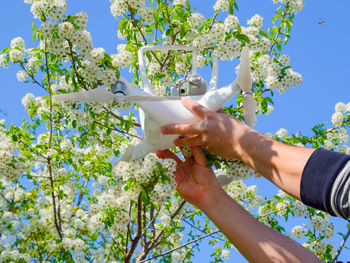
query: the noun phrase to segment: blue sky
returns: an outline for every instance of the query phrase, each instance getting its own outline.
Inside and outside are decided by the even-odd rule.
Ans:
[[[306,134],[311,134],[310,127],[321,122],[329,121],[334,110],[335,103],[342,101],[346,103],[350,102],[350,89],[349,84],[350,68],[349,63],[350,59],[349,44],[350,36],[349,32],[350,24],[349,16],[350,4],[349,0],[339,0],[333,5],[331,1],[321,0],[315,1],[305,1],[305,8],[296,17],[292,32],[292,38],[283,51],[290,55],[294,70],[302,74],[305,82],[300,86],[281,95],[275,93],[275,110],[270,116],[260,117],[256,129],[263,133],[276,131],[282,127],[293,133],[300,131]],[[89,16],[88,29],[91,33],[95,47],[104,47],[108,53],[115,53],[118,42],[116,33],[117,22],[109,12],[109,0],[68,0],[68,13],[72,14],[79,11],[86,11]],[[0,12],[0,48],[9,46],[12,38],[21,36],[25,39],[27,46],[31,47],[31,24],[33,20],[29,5],[23,3],[23,0],[11,0],[3,3]],[[39,89],[18,82],[16,78],[17,67],[10,67],[10,69],[0,69],[1,86],[0,109],[5,110],[7,114],[6,119],[16,124],[20,124],[25,115],[21,99],[28,91],[38,96],[42,95]],[[271,0],[244,0],[238,1],[240,11],[238,17],[243,26],[248,18],[258,13],[264,17],[264,29],[270,26],[275,6]],[[219,80],[220,86],[230,83],[235,78],[234,67],[238,62],[226,62],[220,64],[219,72]],[[212,6],[216,1],[190,0],[192,6],[207,17],[213,14]],[[259,193],[270,195],[277,190],[261,178],[260,180],[250,180],[249,183],[258,185]],[[202,251],[195,256],[194,262],[207,262],[210,252],[204,245]],[[334,222],[336,226],[336,231],[346,232],[346,221],[337,218]],[[246,262],[242,257],[232,251],[232,257],[230,262]],[[350,252],[344,252],[340,258],[344,261],[350,258]],[[341,239],[337,239],[332,243],[340,244]],[[127,72],[125,78],[131,79]],[[325,23],[319,24],[321,20]]]

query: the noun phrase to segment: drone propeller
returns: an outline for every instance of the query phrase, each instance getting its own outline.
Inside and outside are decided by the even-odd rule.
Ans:
[[[124,97],[115,97],[115,100],[118,102],[143,102],[160,101],[168,101],[181,100],[182,96],[126,96]]]
[[[130,102],[153,101],[164,101],[181,100],[182,96],[144,96],[140,95],[132,96],[120,96],[116,95],[104,88],[95,89],[81,92],[67,94],[55,95],[54,99],[58,101],[73,101],[88,102],[92,102],[107,103],[115,101],[120,102]]]
[[[243,47],[241,55],[241,59],[239,71],[237,79],[237,82],[240,88],[243,92],[244,101],[243,103],[243,107],[244,117],[246,124],[252,127],[254,123],[256,108],[257,110],[257,104],[255,100],[252,96],[252,85],[251,68],[250,70],[251,63],[249,57],[249,51],[248,47]]]
[[[91,102],[95,102],[104,103],[113,102],[115,97],[115,95],[104,88],[97,88],[99,89],[94,89],[86,91],[74,93],[67,94],[55,95],[53,98],[58,101],[70,101]]]
[[[249,57],[249,48],[247,47],[243,47],[241,54],[240,65],[237,79],[237,83],[239,84],[241,90],[248,93],[251,92],[252,83],[251,72],[250,67],[251,65]]]
[[[249,126],[252,127],[254,123],[255,119],[255,115],[257,107],[257,103],[255,99],[253,98],[251,94],[247,94],[247,93],[243,95],[244,97],[243,110],[245,123]]]

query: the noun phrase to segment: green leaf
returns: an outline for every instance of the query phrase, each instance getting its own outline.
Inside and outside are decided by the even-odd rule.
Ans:
[[[234,7],[233,9],[235,1],[233,0],[229,0],[229,10],[228,10],[230,15],[233,15],[234,13]]]
[[[279,15],[275,15],[272,19],[272,22],[274,25],[277,20],[278,19],[282,16]]]
[[[237,5],[236,1],[234,1],[234,5],[237,11],[239,11],[238,5]]]
[[[279,51],[281,51],[282,48],[281,43],[277,42],[276,41],[276,46]]]
[[[267,38],[268,36],[266,31],[262,29],[259,30],[260,35],[261,35]]]
[[[17,136],[13,134],[12,136],[12,140],[15,142],[19,141],[18,140]]]

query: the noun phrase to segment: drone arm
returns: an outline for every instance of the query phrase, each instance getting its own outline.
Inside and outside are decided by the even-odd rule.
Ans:
[[[251,92],[252,82],[250,67],[251,63],[250,64],[249,51],[248,47],[245,47],[242,49],[240,66],[237,79],[237,83],[239,84],[240,88],[243,92],[249,93]]]
[[[138,59],[140,70],[140,74],[143,87],[142,85],[142,87],[144,91],[149,93],[153,95],[154,95],[154,93],[150,85],[150,83],[147,76],[146,71],[145,63],[143,53],[145,51],[145,47],[143,47],[139,49],[138,54]]]
[[[206,93],[199,101],[199,103],[208,108],[212,110],[216,111],[223,107],[225,103],[226,103],[236,94],[240,91],[239,85],[238,85],[236,81],[235,81],[230,84],[222,88],[215,90],[211,90]]]
[[[217,89],[218,73],[218,59],[219,58],[215,57],[213,59],[213,66],[212,70],[211,79],[210,81],[208,91]]]
[[[193,53],[192,64],[192,73],[193,75],[197,74],[197,59],[198,55],[197,52],[195,52]]]

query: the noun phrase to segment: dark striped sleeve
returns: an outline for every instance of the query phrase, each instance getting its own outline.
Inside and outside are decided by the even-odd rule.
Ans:
[[[300,192],[301,200],[304,204],[311,206],[320,210],[325,211],[333,215],[341,216],[345,218],[345,213],[339,213],[343,206],[344,209],[344,203],[339,203],[346,201],[348,207],[348,200],[347,198],[350,192],[344,193],[345,190],[349,191],[349,168],[347,174],[343,171],[350,160],[350,155],[347,155],[319,148],[312,154],[304,168],[301,180]],[[334,184],[337,179],[338,184]],[[337,188],[333,190],[333,186]]]

